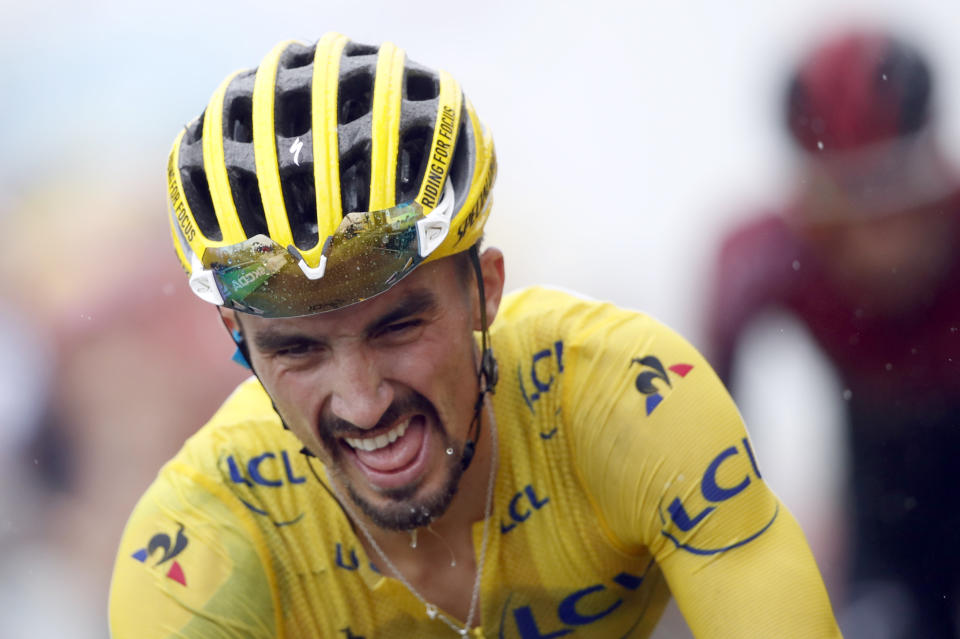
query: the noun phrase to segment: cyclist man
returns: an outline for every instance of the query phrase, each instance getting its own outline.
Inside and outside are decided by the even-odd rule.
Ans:
[[[960,589],[960,556],[950,544],[960,523],[960,501],[952,479],[960,436],[960,334],[956,331],[960,309],[960,182],[940,151],[933,123],[933,75],[923,55],[909,43],[885,33],[855,28],[830,35],[810,50],[791,73],[784,114],[801,166],[792,198],[778,209],[756,217],[732,232],[723,242],[713,287],[714,301],[709,317],[714,366],[725,380],[732,378],[734,358],[745,340],[746,328],[765,311],[778,308],[801,320],[835,368],[843,385],[836,393],[846,399],[846,438],[850,453],[850,614],[841,615],[848,636],[952,638],[960,636],[956,596]]]
[[[393,44],[370,47],[330,33],[313,46],[284,41],[253,71],[239,72],[219,85],[204,113],[175,140],[168,166],[170,216],[175,247],[198,296],[221,307],[221,315],[254,373],[164,469],[137,506],[123,535],[112,584],[110,619],[114,637],[442,637],[462,635],[533,638],[649,636],[672,592],[698,637],[838,637],[824,586],[798,525],[764,483],[736,408],[703,358],[682,339],[646,316],[544,289],[524,290],[502,299],[505,260],[497,249],[478,250],[497,167],[491,138],[453,77],[412,62]]]

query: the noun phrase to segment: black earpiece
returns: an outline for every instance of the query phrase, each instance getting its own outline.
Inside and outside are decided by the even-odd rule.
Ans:
[[[465,443],[462,456],[460,461],[462,470],[466,471],[472,461],[475,451],[475,441],[469,440]]]
[[[483,376],[485,384],[484,392],[489,392],[493,393],[498,380],[499,373],[497,361],[491,348],[487,348],[482,355],[481,364],[481,372]]]
[[[478,374],[480,389],[474,409],[473,419],[468,433],[472,433],[473,437],[466,441],[461,459],[461,467],[465,472],[471,463],[475,453],[476,443],[480,436],[481,416],[484,396],[488,393],[493,393],[499,376],[497,360],[488,344],[489,337],[486,310],[486,299],[483,282],[483,274],[479,257],[479,242],[470,248],[470,258],[474,268],[478,292],[481,324],[481,346],[482,354]]]

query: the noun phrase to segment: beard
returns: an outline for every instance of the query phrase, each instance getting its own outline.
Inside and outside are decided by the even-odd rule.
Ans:
[[[423,483],[419,480],[400,488],[378,491],[379,495],[387,500],[387,504],[376,503],[360,494],[343,469],[343,456],[342,445],[338,437],[349,436],[355,437],[365,432],[347,421],[334,417],[321,419],[319,426],[320,437],[330,459],[328,467],[332,479],[340,482],[344,486],[351,501],[377,526],[383,529],[395,531],[407,531],[426,526],[445,512],[456,494],[464,471],[461,461],[463,453],[462,446],[454,443],[442,426],[435,408],[427,398],[414,390],[408,396],[394,400],[386,410],[375,428],[379,428],[393,423],[403,414],[418,413],[425,415],[427,423],[436,425],[443,450],[452,450],[453,454],[444,454],[444,477],[442,485],[428,493],[418,495]]]
[[[416,493],[419,488],[419,482],[410,486],[388,491],[381,493],[393,502],[386,505],[375,505],[369,500],[358,494],[353,485],[344,479],[349,497],[374,524],[381,528],[396,531],[407,531],[426,526],[446,511],[457,491],[463,471],[460,461],[460,456],[455,448],[455,455],[447,455],[446,477],[442,486],[428,494],[415,497]]]

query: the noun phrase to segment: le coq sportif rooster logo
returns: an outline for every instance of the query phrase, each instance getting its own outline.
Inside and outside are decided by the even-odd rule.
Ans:
[[[158,533],[152,536],[146,546],[133,553],[132,557],[144,564],[159,551],[163,551],[153,566],[157,567],[172,562],[166,572],[166,577],[186,586],[186,578],[180,563],[173,559],[181,554],[188,545],[188,539],[184,532],[184,527],[181,523],[173,541],[170,536],[164,533]]]
[[[656,384],[660,383],[665,384],[667,388],[673,388],[667,371],[677,374],[683,379],[692,369],[692,364],[678,363],[665,368],[656,356],[646,356],[641,358],[635,358],[631,360],[630,366],[639,365],[644,370],[638,374],[635,380],[636,389],[646,397],[646,414],[650,415],[663,399],[663,389]]]

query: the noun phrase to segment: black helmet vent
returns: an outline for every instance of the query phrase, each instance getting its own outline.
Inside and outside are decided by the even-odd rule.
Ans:
[[[355,212],[367,211],[369,204],[370,170],[370,160],[371,146],[369,141],[355,146],[340,161],[340,171],[341,203],[344,214]]]
[[[413,101],[433,100],[439,96],[439,82],[437,78],[431,74],[408,70],[406,76],[406,99]]]
[[[250,143],[253,141],[252,130],[252,99],[246,96],[241,96],[231,101],[227,110],[225,126],[225,134],[227,138],[236,142],[245,143]]]
[[[247,237],[252,237],[259,234],[269,234],[257,179],[254,173],[243,169],[231,167],[228,171],[229,178],[236,208],[243,230]]]
[[[279,64],[285,69],[294,69],[308,66],[313,63],[315,52],[315,46],[308,47],[298,44],[293,44],[284,51]]]
[[[338,120],[340,125],[347,124],[369,113],[372,108],[373,78],[367,70],[350,75],[341,80],[338,90]]]
[[[282,187],[287,216],[289,221],[295,244],[298,248],[306,250],[316,245],[318,241],[318,231],[316,211],[316,199],[312,164],[303,164],[298,171],[282,179]]]
[[[368,45],[359,43],[349,42],[344,49],[344,55],[347,57],[353,57],[369,55],[375,55],[379,50],[377,46]]]
[[[186,127],[186,131],[184,137],[183,144],[191,145],[201,140],[202,136],[205,110],[199,117]]]
[[[222,239],[222,234],[215,213],[205,173],[200,167],[191,167],[181,170],[181,176],[185,196],[190,205],[194,217],[201,232],[206,238],[218,241]]]
[[[279,134],[286,137],[293,137],[305,135],[311,129],[311,116],[310,112],[311,100],[309,90],[290,91],[280,94],[276,110],[276,129]]]
[[[418,193],[426,167],[426,158],[432,137],[432,130],[427,127],[416,127],[405,132],[401,141],[398,156],[396,192],[396,199],[398,203],[407,202],[414,199]]]

